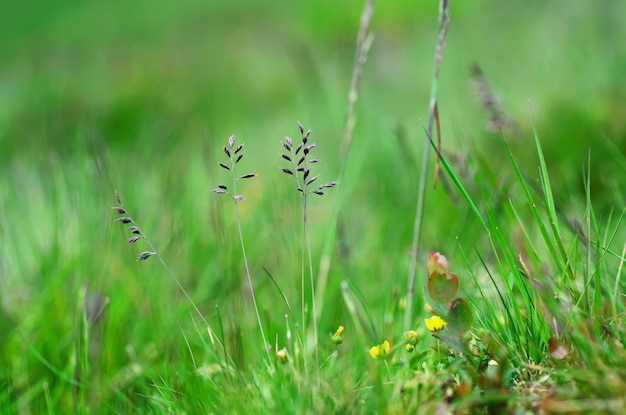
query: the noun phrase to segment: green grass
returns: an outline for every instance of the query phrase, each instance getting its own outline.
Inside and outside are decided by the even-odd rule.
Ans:
[[[456,413],[623,413],[626,407],[626,341],[624,283],[626,247],[626,125],[623,120],[625,90],[621,76],[626,57],[619,45],[626,32],[618,20],[626,11],[620,1],[603,5],[481,1],[474,6],[452,3],[450,27],[438,78],[432,79],[433,55],[438,33],[436,6],[406,1],[376,4],[370,29],[374,35],[354,109],[356,123],[349,152],[344,154],[344,125],[362,1],[297,3],[275,2],[185,2],[76,4],[71,2],[1,6],[5,21],[0,46],[0,413],[432,413],[447,410]],[[426,262],[429,250],[445,254],[473,315],[472,328],[456,339],[446,331],[434,338],[423,323],[430,313],[420,290],[427,282]],[[427,172],[414,297],[407,319],[406,291],[431,87],[435,81],[443,148],[438,189],[431,188],[437,152],[432,150]],[[303,203],[280,155],[285,135],[299,141],[298,121],[310,129],[320,184],[340,178],[339,185],[320,198],[310,195],[305,204],[307,225],[303,230]],[[488,116],[471,91],[469,65],[476,61],[516,127],[495,133],[484,128]],[[239,173],[259,174],[236,185],[245,198],[234,206],[210,191],[219,184],[228,184],[223,147],[232,133],[246,148]],[[116,189],[135,223],[150,240],[127,244],[129,233],[113,210]],[[387,339],[392,345],[388,355],[374,360],[367,351]],[[413,353],[406,352],[406,324],[419,340]],[[321,292],[312,282],[329,265]],[[340,345],[330,339],[340,325],[345,327]],[[159,255],[137,263],[139,253],[154,250]],[[259,325],[271,348],[264,348]],[[252,290],[258,306],[258,320],[252,302]],[[284,347],[287,359],[275,356]]]

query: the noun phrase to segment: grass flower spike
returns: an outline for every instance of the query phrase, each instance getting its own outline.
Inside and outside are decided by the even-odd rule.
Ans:
[[[437,316],[433,316],[424,320],[426,326],[428,330],[434,333],[438,333],[444,329],[444,328],[447,324],[448,323],[441,318],[442,317]]]
[[[237,194],[236,189],[236,185],[239,180],[251,178],[256,176],[256,174],[250,173],[244,174],[238,177],[235,174],[235,167],[242,159],[244,155],[243,150],[243,144],[238,145],[237,147],[233,149],[235,142],[235,137],[231,136],[228,141],[228,146],[223,147],[224,152],[230,160],[230,165],[220,162],[218,163],[220,167],[231,172],[233,183],[232,193],[226,185],[221,184],[216,188],[211,190],[214,194],[225,194],[231,197],[235,201],[240,201],[244,199],[243,195]]]
[[[386,340],[381,344],[370,348],[369,353],[371,357],[375,359],[380,358],[385,358],[388,354],[390,350],[390,343]]]
[[[288,168],[281,168],[284,173],[295,177],[297,184],[297,189],[304,197],[312,193],[321,196],[325,194],[324,190],[336,186],[338,182],[334,181],[328,182],[324,184],[314,185],[319,176],[310,177],[310,165],[320,162],[314,158],[309,157],[311,152],[316,146],[316,144],[309,144],[308,140],[311,132],[311,129],[305,131],[303,126],[299,123],[298,126],[302,136],[302,142],[295,147],[292,139],[288,136],[281,144],[287,153],[280,154],[282,158],[292,165]]]

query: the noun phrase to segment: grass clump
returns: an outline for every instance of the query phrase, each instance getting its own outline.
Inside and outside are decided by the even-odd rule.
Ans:
[[[246,164],[263,163],[262,174],[240,172],[245,148],[232,136],[219,149],[218,172],[230,174],[225,182],[205,175],[204,166],[213,144],[189,140],[189,149],[173,145],[160,152],[145,145],[128,160],[94,140],[94,154],[86,152],[76,161],[63,154],[52,155],[53,175],[34,173],[13,161],[9,176],[30,192],[28,207],[18,211],[1,189],[0,331],[0,413],[461,413],[623,413],[626,382],[624,263],[626,259],[625,198],[621,176],[603,176],[604,185],[613,191],[596,202],[593,157],[568,160],[580,166],[579,193],[564,195],[546,151],[546,125],[535,126],[534,113],[527,123],[504,108],[478,62],[470,70],[481,108],[488,116],[485,151],[458,128],[458,137],[469,150],[464,158],[453,152],[453,138],[443,140],[448,114],[445,91],[450,80],[441,66],[446,41],[456,43],[448,1],[441,0],[434,61],[424,131],[411,137],[416,128],[398,129],[398,147],[379,138],[381,114],[368,111],[372,97],[365,65],[369,58],[379,59],[370,27],[375,2],[367,0],[362,11],[343,126],[312,120],[316,138],[298,122],[299,139],[282,139],[280,158],[268,155],[257,140],[246,141]],[[126,227],[126,248],[115,242],[120,232],[102,212],[113,183],[122,184],[133,214],[116,191],[113,221]],[[276,137],[286,121],[278,116],[258,126],[251,121],[256,137]],[[136,183],[130,175],[121,181],[107,160],[143,173]],[[229,209],[200,189],[215,181],[212,193],[233,200]],[[617,145],[606,143],[617,166],[626,165],[626,158]],[[321,181],[321,158],[330,171],[338,171],[337,181]],[[415,164],[417,150],[409,138],[424,144],[421,165]],[[37,232],[24,233],[28,221],[41,216]],[[145,134],[159,133],[164,146],[170,138],[159,127]],[[448,46],[446,58],[454,62],[459,51]],[[330,194],[329,207],[312,197]],[[162,162],[162,173],[153,166],[157,155]],[[297,191],[297,210],[288,202]],[[429,178],[443,186],[429,189]],[[261,67],[255,76],[268,80]]]

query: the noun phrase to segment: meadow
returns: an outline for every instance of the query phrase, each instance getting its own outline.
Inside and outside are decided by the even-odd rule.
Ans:
[[[493,2],[418,2],[238,0],[81,3],[67,0],[19,2],[1,5],[0,68],[0,414],[137,413],[422,413],[427,414],[626,413],[626,299],[624,293],[626,246],[626,99],[625,2]]]

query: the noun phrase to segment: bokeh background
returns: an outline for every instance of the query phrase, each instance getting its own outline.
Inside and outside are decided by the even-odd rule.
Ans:
[[[0,388],[6,378],[23,391],[45,380],[55,384],[51,369],[34,353],[20,352],[33,347],[60,371],[68,367],[84,292],[93,306],[109,301],[95,330],[102,382],[118,377],[134,355],[151,356],[154,348],[161,362],[179,358],[180,324],[188,325],[190,306],[156,260],[136,264],[135,257],[145,247],[125,245],[126,231],[113,219],[114,191],[118,190],[127,208],[210,319],[218,307],[235,344],[254,323],[245,286],[232,204],[209,191],[229,178],[216,164],[224,158],[221,148],[232,133],[246,146],[241,169],[260,174],[243,186],[242,221],[251,266],[268,320],[282,325],[278,294],[262,268],[266,268],[295,303],[299,296],[299,201],[290,178],[280,173],[280,141],[287,135],[298,138],[297,121],[312,129],[321,180],[330,181],[339,175],[339,151],[362,1],[144,0],[111,2],[56,1],[3,2],[0,6],[0,295]],[[592,196],[600,216],[624,208],[626,189],[626,48],[625,1],[483,1],[452,2],[450,28],[440,74],[439,99],[443,147],[474,197],[486,201],[524,200],[505,155],[501,134],[486,129],[488,116],[471,87],[470,64],[477,63],[515,125],[503,134],[529,178],[538,178],[536,152],[532,143],[531,116],[544,148],[562,218],[575,228],[584,204],[583,174],[591,148]],[[376,35],[362,79],[353,144],[340,190],[311,202],[313,257],[319,259],[334,202],[340,205],[340,231],[321,330],[331,332],[342,319],[339,282],[347,280],[362,293],[375,321],[383,321],[393,299],[405,286],[419,172],[437,32],[437,1],[399,1],[377,3],[370,30]],[[428,193],[422,251],[439,250],[454,257],[459,245],[480,249],[480,230],[465,205],[450,198],[442,186]],[[41,392],[33,392],[22,400],[37,400]]]

